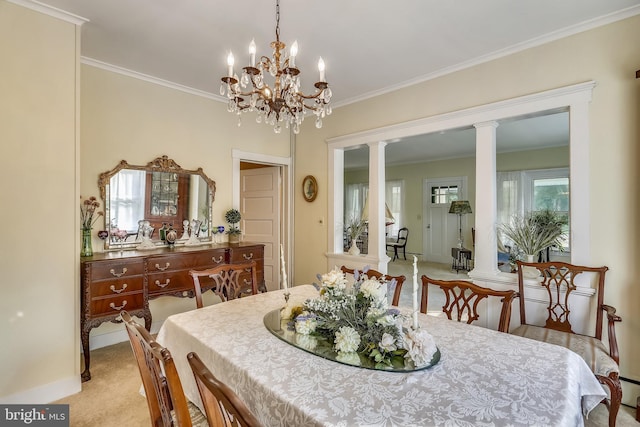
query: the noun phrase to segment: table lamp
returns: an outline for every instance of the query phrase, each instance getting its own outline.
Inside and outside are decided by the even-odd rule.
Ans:
[[[462,215],[472,213],[472,210],[470,206],[469,201],[464,200],[460,201],[452,201],[449,212],[451,214],[457,214],[459,218],[459,231],[458,246],[461,250],[463,247],[462,222]]]

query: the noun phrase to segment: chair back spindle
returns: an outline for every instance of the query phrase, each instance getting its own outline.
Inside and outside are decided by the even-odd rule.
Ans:
[[[478,304],[489,297],[500,298],[501,304],[501,311],[497,329],[502,332],[508,332],[510,323],[512,302],[514,298],[518,297],[518,293],[512,290],[501,291],[479,286],[469,281],[459,280],[441,280],[433,279],[423,274],[421,277],[422,285],[421,312],[426,313],[428,302],[428,285],[431,284],[440,287],[445,295],[445,301],[443,305],[442,310],[447,316],[449,320],[465,321],[468,325],[479,319]]]

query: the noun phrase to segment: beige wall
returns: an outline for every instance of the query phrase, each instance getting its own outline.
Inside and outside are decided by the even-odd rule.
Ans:
[[[217,191],[213,205],[213,223],[225,224],[224,212],[232,207],[232,149],[255,153],[289,157],[289,138],[287,133],[276,135],[270,127],[255,123],[252,117],[245,117],[240,128],[234,116],[226,111],[226,104],[88,65],[82,65],[81,101],[82,105],[80,186],[82,194],[99,196],[97,182],[99,173],[112,169],[123,158],[130,164],[143,165],[157,157],[165,154],[187,169],[202,167],[205,173],[216,182]],[[192,309],[195,303],[192,299],[163,297],[150,302],[154,329],[158,329],[166,317],[174,313]],[[127,338],[121,325],[106,323],[91,331],[91,347],[100,346]],[[94,236],[94,251],[102,251],[103,243]]]
[[[592,265],[608,265],[606,301],[617,308],[624,321],[618,325],[622,375],[640,380],[640,316],[636,315],[640,292],[637,277],[638,240],[640,229],[636,216],[639,202],[637,165],[640,134],[640,80],[635,80],[635,71],[639,68],[640,44],[633,42],[640,39],[640,15],[622,21],[588,31],[407,88],[334,110],[334,114],[325,120],[323,128],[318,130],[306,122],[297,140],[296,165],[297,182],[306,174],[315,174],[321,190],[314,204],[304,204],[298,194],[296,200],[302,208],[296,210],[296,230],[305,230],[304,236],[296,232],[295,282],[300,283],[312,281],[316,274],[326,269],[327,230],[313,221],[315,216],[327,213],[327,152],[326,139],[352,133],[494,102],[592,80],[597,81],[590,110],[590,211],[591,219],[590,240]],[[630,394],[625,384],[625,401],[630,402],[640,391],[637,387]]]
[[[78,313],[79,295],[77,284],[79,265],[79,239],[77,173],[76,110],[77,33],[75,25],[0,0],[0,157],[3,163],[0,169],[0,180],[2,239],[0,312],[2,316],[0,330],[0,401],[27,403],[48,401],[79,391]],[[21,394],[34,389],[35,393],[29,396]]]

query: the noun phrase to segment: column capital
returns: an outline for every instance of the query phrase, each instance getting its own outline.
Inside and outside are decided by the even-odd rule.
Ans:
[[[484,122],[474,123],[473,126],[477,129],[485,127],[490,127],[497,128],[499,125],[500,124],[496,121],[486,121],[488,122]]]

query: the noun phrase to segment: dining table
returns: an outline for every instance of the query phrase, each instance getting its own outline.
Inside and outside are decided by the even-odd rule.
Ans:
[[[265,327],[264,316],[285,306],[284,290],[277,290],[220,303],[167,317],[157,336],[157,341],[171,351],[187,398],[203,409],[186,354],[194,351],[218,379],[232,388],[264,426],[311,426],[582,426],[590,411],[607,395],[582,358],[565,348],[440,317],[419,313],[419,326],[431,334],[440,352],[440,360],[432,367],[406,372],[367,369],[323,358],[288,343],[276,336]],[[320,296],[312,284],[289,287],[289,305]],[[412,311],[409,307],[401,309],[410,317]]]

